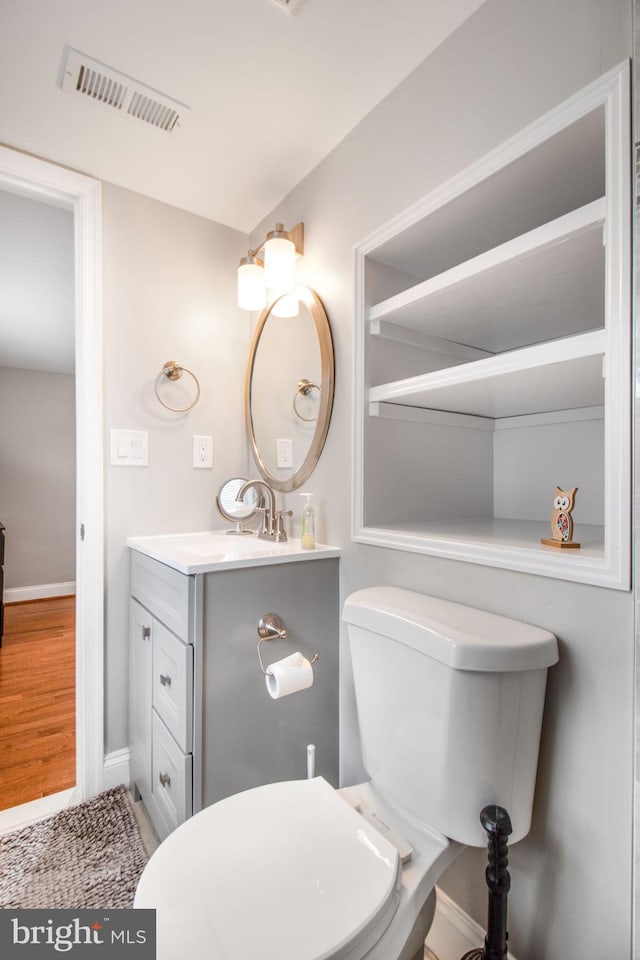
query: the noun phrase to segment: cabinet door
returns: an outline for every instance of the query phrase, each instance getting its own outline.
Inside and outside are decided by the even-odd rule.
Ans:
[[[157,830],[162,838],[192,815],[192,756],[181,751],[157,714],[153,710],[152,792],[153,798],[152,807],[158,814],[154,821]]]
[[[151,755],[152,673],[152,634],[153,620],[151,615],[138,603],[131,598],[130,603],[129,634],[129,733],[131,776],[131,784],[145,799],[149,796],[151,787]]]
[[[154,621],[153,642],[153,675],[152,692],[153,706],[161,718],[183,752],[188,753],[192,751],[192,727],[193,647],[183,643],[162,625],[158,621]]]

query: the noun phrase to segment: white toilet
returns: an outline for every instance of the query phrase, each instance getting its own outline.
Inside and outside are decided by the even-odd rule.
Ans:
[[[556,639],[549,631],[395,587],[374,587],[350,595],[342,616],[348,626],[363,759],[371,781],[338,792],[320,777],[266,785],[238,794],[208,807],[175,830],[160,846],[141,875],[134,906],[157,909],[157,960],[392,960],[418,960],[433,916],[436,881],[465,845],[484,846],[487,840],[478,818],[482,807],[495,802],[508,810],[513,826],[512,843],[526,835],[530,824],[547,670],[558,658]]]

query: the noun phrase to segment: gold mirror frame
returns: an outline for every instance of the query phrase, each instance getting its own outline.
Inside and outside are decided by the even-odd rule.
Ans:
[[[307,455],[298,469],[287,480],[281,480],[273,476],[266,467],[257,446],[251,410],[251,390],[253,370],[260,339],[273,307],[277,300],[270,304],[261,314],[252,340],[245,379],[245,424],[253,456],[261,476],[277,491],[289,492],[298,488],[308,479],[317,464],[326,440],[332,411],[334,391],[334,355],[332,335],[328,317],[321,300],[311,288],[300,285],[295,289],[299,300],[307,307],[313,321],[320,351],[321,376],[320,397],[316,427]]]

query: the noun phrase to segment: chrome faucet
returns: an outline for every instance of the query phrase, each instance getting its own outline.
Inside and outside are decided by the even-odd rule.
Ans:
[[[236,494],[236,501],[241,501],[248,490],[262,488],[267,494],[267,507],[257,507],[263,514],[262,528],[258,535],[258,539],[270,540],[278,542],[287,542],[287,536],[284,528],[283,517],[292,515],[292,511],[276,510],[275,493],[269,484],[261,479],[252,479],[243,484]]]

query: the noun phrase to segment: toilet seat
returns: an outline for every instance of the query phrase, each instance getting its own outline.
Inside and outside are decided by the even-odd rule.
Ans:
[[[280,782],[249,790],[208,807],[176,829],[156,851],[142,875],[133,906],[157,909],[157,960],[211,960],[244,960],[253,956],[265,960],[361,960],[382,935],[395,914],[400,898],[402,869],[397,850],[361,816],[320,776],[312,780]]]

